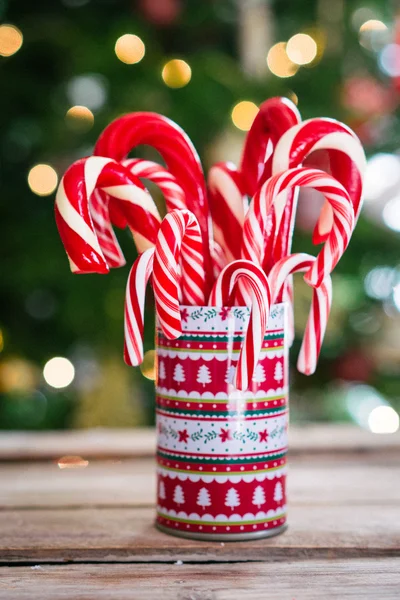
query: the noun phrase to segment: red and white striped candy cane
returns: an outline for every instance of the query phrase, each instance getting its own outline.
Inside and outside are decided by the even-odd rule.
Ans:
[[[362,207],[362,185],[366,162],[365,155],[361,144],[354,132],[344,124],[332,119],[321,118],[307,120],[293,127],[283,134],[276,146],[273,157],[272,168],[272,174],[280,173],[290,168],[299,167],[313,152],[323,150],[328,152],[332,175],[341,183],[348,192],[353,205],[356,222]],[[277,238],[277,243],[274,253],[274,261],[290,253],[291,239],[295,215],[295,206],[292,207],[292,211],[283,213],[285,209],[284,199],[278,199],[275,208],[280,232]],[[333,223],[332,208],[326,202],[315,230],[313,239],[315,243],[320,243],[326,240]]]
[[[133,175],[122,166],[111,159],[105,159],[101,157],[89,157],[77,161],[67,170],[61,181],[56,195],[55,214],[59,232],[69,258],[72,271],[76,273],[108,273],[109,266],[101,248],[92,219],[89,200],[95,189],[100,189],[117,199],[134,237],[138,251],[142,252],[155,244],[161,218],[150,195],[137,177]]]
[[[142,179],[148,179],[157,185],[163,193],[165,199],[167,211],[169,212],[175,209],[187,209],[185,195],[183,189],[178,183],[175,176],[171,174],[168,170],[157,163],[152,161],[141,159],[127,159],[121,162],[133,174]]]
[[[307,375],[314,373],[316,368],[329,317],[332,299],[332,286],[330,274],[326,278],[320,286],[313,288],[313,294],[311,307],[298,359],[297,367],[299,371]],[[269,275],[273,304],[279,298],[285,285],[287,278],[298,272],[303,272],[309,270],[316,260],[313,256],[303,253],[299,253],[290,255],[281,259],[272,269]]]
[[[208,185],[210,197],[210,206],[213,225],[214,239],[221,247],[224,251],[228,262],[240,257],[240,250],[244,218],[248,208],[248,201],[242,190],[242,185],[241,176],[238,172],[236,166],[230,162],[222,162],[216,164],[209,169],[208,180]]]
[[[175,339],[182,334],[180,312],[180,286],[182,290],[182,304],[197,305],[205,305],[205,272],[201,233],[196,217],[188,210],[174,210],[163,219],[157,238],[153,270],[153,288],[155,297],[157,314],[164,335],[170,339]],[[180,278],[179,263],[182,275]]]
[[[175,176],[178,183],[182,188],[185,194],[187,208],[194,213],[198,221],[202,233],[203,249],[208,285],[211,286],[212,274],[210,251],[210,243],[212,239],[211,222],[210,218],[204,177],[199,157],[193,145],[187,135],[176,123],[159,114],[147,112],[138,112],[122,116],[114,121],[103,131],[96,144],[94,154],[102,156],[108,156],[120,161],[124,159],[134,147],[143,144],[150,145],[160,152],[166,163],[169,171]]]
[[[239,170],[243,179],[243,189],[251,198],[256,193],[261,177],[265,169],[265,164],[269,157],[272,153],[279,139],[287,130],[301,121],[301,117],[297,107],[288,98],[282,97],[275,97],[267,100],[261,104],[260,109],[246,137],[243,153]]]
[[[134,263],[129,274],[126,289],[124,316],[124,359],[126,364],[130,366],[136,366],[142,363],[143,359],[144,308],[145,304],[146,287],[153,271],[154,248],[150,248],[138,257]]]
[[[329,202],[332,207],[334,216],[333,226],[326,241],[315,262],[305,276],[306,281],[314,287],[321,284],[327,275],[331,273],[347,247],[354,227],[354,213],[352,204],[348,194],[344,187],[331,176],[321,171],[315,169],[297,168],[275,175],[265,182],[253,198],[245,220],[244,227],[242,257],[261,265],[263,261],[264,247],[268,215],[277,197],[281,192],[298,187],[309,187],[321,192]]]
[[[242,259],[233,262],[226,266],[219,276],[213,287],[209,300],[209,305],[216,306],[228,306],[232,304],[235,288],[239,281],[245,279],[250,289],[252,298],[251,311],[247,332],[240,352],[234,380],[235,388],[241,390],[247,390],[251,381],[260,355],[267,326],[271,302],[271,291],[267,277],[260,267]]]
[[[110,221],[109,208],[109,199],[107,195],[99,189],[95,189],[90,198],[90,213],[92,217],[94,228],[102,251],[107,263],[110,268],[116,268],[124,266],[126,262]]]

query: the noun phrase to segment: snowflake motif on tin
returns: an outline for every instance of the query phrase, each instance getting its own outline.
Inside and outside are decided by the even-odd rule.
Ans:
[[[197,505],[201,506],[204,511],[206,507],[212,506],[211,505],[211,501],[210,494],[207,488],[203,487],[199,490],[199,492],[197,498]]]

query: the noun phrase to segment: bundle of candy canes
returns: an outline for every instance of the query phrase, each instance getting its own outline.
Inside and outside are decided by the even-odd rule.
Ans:
[[[198,155],[189,138],[179,126],[161,115],[143,112],[128,114],[113,121],[101,134],[92,156],[77,161],[66,171],[57,191],[55,210],[57,226],[73,273],[106,273],[112,268],[124,266],[125,260],[112,227],[130,228],[139,255],[130,272],[126,292],[124,357],[128,365],[139,365],[143,358],[144,305],[147,282],[152,284],[159,324],[166,338],[175,339],[182,335],[181,305],[251,306],[250,319],[238,360],[233,383],[237,389],[247,390],[259,358],[272,304],[284,301],[293,304],[292,274],[303,271],[306,283],[313,288],[312,303],[298,360],[298,369],[305,374],[314,373],[326,328],[332,300],[331,273],[347,247],[362,206],[362,186],[365,158],[360,141],[347,126],[332,119],[318,118],[302,121],[296,106],[285,98],[272,98],[263,103],[246,138],[240,165],[221,162],[211,167],[206,182]],[[302,253],[290,253],[299,191],[302,187],[315,189],[324,196],[325,202],[313,234],[313,243],[323,245],[316,257]],[[143,144],[150,145],[161,154],[166,166],[146,160],[126,158],[133,148]],[[149,180],[159,187],[165,199],[167,214],[163,220],[142,180]],[[314,151],[324,151],[329,163],[329,173],[312,167]],[[293,337],[292,319],[289,334]]]

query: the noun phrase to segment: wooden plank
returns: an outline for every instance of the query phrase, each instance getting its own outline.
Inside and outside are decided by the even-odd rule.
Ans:
[[[53,462],[5,463],[0,464],[0,510],[6,508],[20,508],[144,506],[154,505],[156,461],[152,458],[104,462],[90,461],[86,468],[61,469]],[[344,455],[332,456],[318,454],[311,457],[307,454],[291,457],[288,479],[289,496],[298,504],[332,504],[336,505],[373,504],[382,507],[391,504],[400,506],[400,466],[397,456],[365,455]]]
[[[44,565],[39,568],[25,567],[14,568],[6,567],[0,568],[0,600],[31,600],[36,597],[42,600],[56,600],[70,598],[77,600],[104,600],[117,598],[121,600],[153,600],[161,595],[164,600],[320,600],[327,597],[331,600],[351,599],[356,600],[392,600],[398,597],[400,578],[397,559],[380,559],[283,562],[272,565],[264,563],[209,564],[205,566],[188,564],[170,565],[166,570],[165,565],[134,565],[109,564],[106,569],[100,565],[72,565],[56,566]]]
[[[181,539],[158,532],[153,526],[154,510],[149,508],[34,510],[5,510],[0,513],[0,562],[35,562],[40,563],[60,561],[86,562],[90,561],[107,562],[147,562],[151,561],[172,562],[177,560],[201,562],[214,561],[265,561],[334,558],[391,557],[400,555],[400,526],[398,506],[355,506],[343,505],[338,507],[320,505],[290,506],[289,531],[274,538],[235,543],[201,542]]]
[[[155,433],[153,428],[145,429],[106,429],[76,430],[57,432],[5,432],[0,435],[0,461],[23,460],[56,460],[65,455],[78,455],[88,459],[145,456],[153,456],[155,448]],[[388,452],[400,448],[400,433],[389,435],[376,435],[352,425],[340,425],[331,424],[327,425],[291,426],[290,430],[290,446],[292,454],[316,452],[322,453],[355,451],[360,452]]]

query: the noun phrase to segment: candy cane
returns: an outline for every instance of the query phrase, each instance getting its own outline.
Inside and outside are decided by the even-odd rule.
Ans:
[[[332,175],[341,183],[348,192],[353,205],[356,222],[362,207],[362,184],[366,163],[364,151],[357,137],[352,130],[345,125],[332,119],[321,118],[307,120],[293,127],[282,135],[275,148],[272,165],[272,173],[276,174],[290,168],[299,167],[307,157],[317,150],[327,150],[330,159]],[[291,207],[291,211],[286,210],[285,217],[281,218],[285,209],[284,199],[278,199],[275,208],[277,215],[278,226],[280,230],[277,240],[277,246],[273,256],[275,261],[290,252],[291,236],[295,214],[295,205]],[[313,240],[316,244],[326,240],[333,223],[333,217],[331,208],[326,202],[314,233]]]
[[[199,157],[191,141],[182,129],[172,121],[163,116],[148,112],[139,112],[126,115],[115,120],[103,131],[96,144],[94,154],[102,156],[109,156],[119,161],[124,159],[133,148],[141,144],[146,144],[152,146],[159,151],[166,163],[169,171],[174,175],[185,194],[187,208],[194,213],[199,223],[202,234],[203,250],[207,276],[210,285],[212,274],[210,252],[210,243],[212,235],[204,177]]]
[[[67,171],[61,181],[56,195],[55,214],[59,232],[69,258],[72,271],[76,273],[108,273],[109,266],[101,248],[91,217],[89,199],[96,188],[101,189],[111,196],[117,199],[132,231],[139,253],[154,245],[161,220],[153,200],[138,178],[131,174],[121,165],[110,159],[99,157],[90,157],[76,161]]]
[[[213,225],[214,239],[223,249],[229,262],[240,257],[240,250],[244,217],[248,207],[247,198],[243,195],[241,176],[238,172],[235,165],[230,162],[224,163],[220,162],[211,167],[208,176],[208,184],[210,196],[210,206]]]
[[[252,300],[250,317],[247,332],[240,352],[234,380],[235,387],[239,390],[247,390],[254,373],[260,355],[267,326],[271,301],[271,291],[267,277],[261,268],[244,259],[233,262],[226,266],[217,279],[210,294],[209,305],[218,306],[227,306],[232,303],[234,290],[237,284],[241,279],[245,279],[251,289]]]
[[[354,226],[354,213],[352,204],[348,194],[344,187],[331,176],[321,171],[315,169],[297,168],[273,176],[264,184],[253,198],[245,220],[243,237],[242,256],[260,265],[263,261],[264,243],[268,214],[276,198],[282,191],[299,187],[309,187],[321,192],[332,206],[334,217],[333,226],[326,241],[315,262],[305,276],[306,281],[314,287],[321,284],[325,278],[334,268],[348,245]]]
[[[127,281],[124,314],[124,359],[127,365],[132,366],[136,366],[142,363],[143,359],[144,307],[145,303],[146,287],[153,270],[154,248],[150,248],[137,258],[132,267]]]
[[[300,122],[301,118],[300,114],[297,108],[288,98],[280,97],[276,97],[266,100],[260,107],[260,109],[248,133],[246,138],[239,171],[242,174],[244,191],[251,197],[256,193],[261,175],[263,174],[268,151],[272,154],[273,150],[282,134],[293,126]]]
[[[110,222],[109,207],[108,203],[109,199],[107,195],[99,189],[95,189],[90,198],[90,213],[92,217],[93,225],[102,251],[107,263],[110,268],[116,268],[124,266],[126,262]]]
[[[163,167],[156,162],[140,159],[128,159],[121,162],[127,169],[137,177],[150,180],[158,186],[162,192],[164,196],[168,213],[175,209],[187,209],[186,201],[184,192],[182,188],[177,182],[176,177]]]
[[[313,294],[311,307],[298,359],[297,367],[300,372],[309,375],[315,372],[321,348],[327,325],[332,299],[332,286],[330,274],[321,284],[321,285],[313,289]],[[282,258],[272,269],[269,275],[273,304],[279,298],[285,285],[287,278],[295,273],[307,271],[314,263],[316,259],[312,256],[304,253],[298,253]]]
[[[202,252],[202,242],[200,229],[196,217],[188,210],[174,210],[163,219],[157,239],[154,261],[153,274],[153,287],[155,296],[157,313],[164,335],[170,339],[174,339],[180,336],[182,332],[180,315],[179,296],[180,283],[181,283],[183,304],[205,305],[205,281],[204,258]],[[181,279],[179,272],[179,258],[182,272]]]

